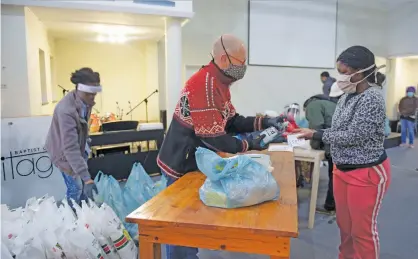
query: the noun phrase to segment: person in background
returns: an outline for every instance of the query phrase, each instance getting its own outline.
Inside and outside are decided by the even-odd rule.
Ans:
[[[340,98],[344,93],[338,86],[335,82],[331,88],[330,92],[329,97],[322,95],[317,95],[313,96],[307,100],[304,104],[305,116],[309,123],[309,129],[319,130],[331,128],[332,118],[337,105],[337,103]],[[323,208],[316,208],[320,212],[331,213],[335,211],[335,202],[333,192],[333,169],[334,165],[332,159],[330,151],[330,145],[317,140],[311,140],[311,147],[314,149],[320,149],[325,150],[325,156],[328,162],[328,175],[329,177],[327,194]]]
[[[88,171],[87,160],[90,150],[87,142],[89,129],[88,124],[92,108],[95,104],[95,95],[102,90],[99,73],[95,72],[90,68],[82,68],[71,74],[71,81],[75,86],[75,90],[71,91],[60,100],[55,108],[50,128],[47,137],[45,147],[50,157],[52,162],[62,173],[67,189],[66,196],[70,205],[72,205],[71,198],[79,204],[88,196],[90,197],[92,188],[94,188],[94,183]]]
[[[262,150],[266,148],[261,146],[262,136],[246,140],[232,137],[240,133],[259,131],[278,124],[284,118],[278,117],[270,118],[260,117],[245,117],[238,114],[231,102],[230,88],[233,83],[243,78],[246,72],[246,48],[241,40],[232,35],[222,35],[213,45],[212,54],[213,60],[203,67],[188,80],[180,95],[180,99],[175,109],[172,120],[157,158],[157,163],[166,177],[168,186],[187,173],[198,169],[195,159],[195,152],[197,147],[205,147],[218,152],[236,153],[251,150]],[[167,259],[197,259],[198,248],[182,247],[167,245]]]
[[[415,95],[416,91],[415,87],[411,86],[406,89],[406,96],[401,99],[398,106],[399,112],[401,116],[400,118],[401,124],[401,146],[407,146],[406,142],[407,134],[409,138],[409,147],[412,148],[414,147],[415,129],[416,118],[416,114],[418,107],[418,99]]]
[[[390,162],[384,148],[385,102],[380,89],[376,85],[378,69],[375,64],[374,54],[368,49],[362,46],[353,46],[341,53],[337,60],[337,69],[339,73],[337,80],[337,85],[345,94],[340,98],[333,116],[331,128],[319,130],[301,129],[294,131],[301,133],[300,137],[320,141],[330,145],[332,159],[334,164],[333,179],[334,195],[336,206],[336,219],[340,230],[341,244],[339,248],[339,258],[379,258],[380,245],[377,229],[377,219],[383,198],[390,184],[391,178]]]
[[[331,77],[329,73],[325,71],[321,73],[320,77],[323,84],[323,89],[322,87],[323,95],[328,96],[329,96],[330,91],[333,84],[336,81],[335,78]]]

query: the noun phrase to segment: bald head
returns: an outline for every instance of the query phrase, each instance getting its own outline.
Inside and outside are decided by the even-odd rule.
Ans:
[[[225,69],[229,67],[231,63],[234,65],[242,66],[246,61],[246,49],[243,42],[238,38],[232,35],[228,34],[224,34],[216,40],[213,46],[212,53],[215,62],[221,69]]]

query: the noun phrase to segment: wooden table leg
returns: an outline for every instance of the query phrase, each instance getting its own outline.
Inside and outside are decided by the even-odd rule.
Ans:
[[[314,166],[312,176],[312,180],[311,195],[309,213],[308,224],[308,228],[311,229],[314,227],[315,214],[317,201],[318,189],[319,185],[320,167],[320,162],[319,157],[316,157],[314,162]]]
[[[139,236],[139,258],[142,259],[161,259],[161,245],[159,244],[150,242],[144,239],[143,237]]]

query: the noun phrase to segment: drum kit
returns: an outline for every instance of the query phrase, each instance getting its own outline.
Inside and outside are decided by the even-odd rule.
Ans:
[[[107,112],[102,116],[99,115],[99,112],[94,112],[96,113],[92,113],[90,117],[90,132],[92,133],[99,132],[100,130],[100,128],[103,123],[110,122],[118,120],[117,115],[116,117],[115,113],[109,112]]]
[[[122,120],[123,113],[123,109],[120,109],[118,102],[116,102],[116,104],[117,114],[116,114],[112,112],[107,112],[103,114],[105,115],[100,116],[100,111],[94,108],[93,107],[93,111],[90,116],[90,132],[92,133],[99,132],[101,127],[103,123],[111,122],[119,120]],[[129,101],[129,108],[131,104]]]

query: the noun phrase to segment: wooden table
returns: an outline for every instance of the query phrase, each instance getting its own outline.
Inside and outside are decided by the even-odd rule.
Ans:
[[[325,159],[325,152],[321,150],[294,148],[294,159],[297,161],[302,161],[313,162],[314,164],[311,181],[312,185],[311,190],[311,195],[309,213],[308,224],[308,228],[312,229],[314,226],[315,215],[317,200],[319,184],[320,171],[320,167],[321,161]]]
[[[161,259],[161,253],[160,244],[168,244],[209,249],[269,255],[273,259],[281,259],[290,258],[290,239],[298,237],[298,222],[296,184],[293,152],[264,152],[270,155],[274,169],[273,174],[280,187],[280,197],[278,201],[272,201],[250,207],[234,209],[222,209],[205,206],[200,200],[198,192],[205,179],[204,175],[199,172],[188,173],[168,188],[133,212],[126,218],[127,222],[138,224],[139,230],[140,259]]]

